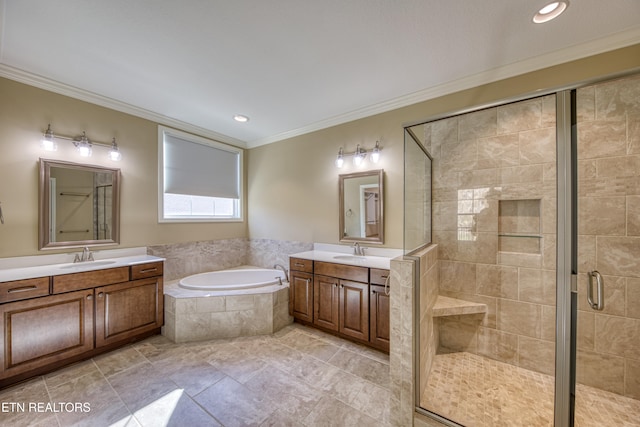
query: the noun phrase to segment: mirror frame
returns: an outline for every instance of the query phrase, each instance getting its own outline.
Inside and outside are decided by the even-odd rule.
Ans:
[[[43,159],[41,157],[39,169],[39,250],[95,246],[120,244],[120,169],[62,161]],[[59,242],[51,242],[49,238],[50,220],[50,211],[51,189],[49,184],[50,180],[52,167],[58,167],[68,169],[72,169],[90,172],[110,172],[112,175],[112,216],[113,220],[112,229],[112,239],[90,240],[63,241]]]
[[[384,172],[383,168],[378,170],[373,170],[339,175],[339,241],[346,243],[364,242],[376,244],[384,244]],[[352,237],[344,236],[345,217],[344,206],[344,179],[357,178],[368,177],[366,176],[378,177],[380,212],[379,222],[380,220],[379,237]]]

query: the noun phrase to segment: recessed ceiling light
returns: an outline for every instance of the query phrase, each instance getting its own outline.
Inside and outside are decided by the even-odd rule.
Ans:
[[[561,14],[568,7],[569,1],[561,1],[557,2],[553,2],[548,4],[539,10],[533,18],[533,23],[544,23],[549,21],[555,18]]]
[[[233,116],[234,120],[241,123],[245,123],[249,121],[249,117],[243,115],[237,114]]]

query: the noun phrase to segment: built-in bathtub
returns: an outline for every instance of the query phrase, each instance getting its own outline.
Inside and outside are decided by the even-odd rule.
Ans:
[[[275,284],[282,285],[286,280],[286,276],[282,270],[250,268],[235,269],[202,273],[193,275],[180,279],[179,286],[186,289],[202,291],[232,291],[251,290],[251,292],[259,288],[265,288]]]
[[[274,333],[293,321],[288,312],[289,285],[282,270],[241,267],[241,268],[196,274],[167,283],[164,290],[165,323],[162,329],[162,334],[175,342],[186,342],[267,334]]]

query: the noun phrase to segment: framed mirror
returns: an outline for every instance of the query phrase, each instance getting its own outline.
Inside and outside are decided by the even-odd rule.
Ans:
[[[119,244],[119,218],[120,170],[110,168],[59,161],[40,159],[39,178],[39,249]]]
[[[339,224],[340,242],[355,242],[384,243],[384,204],[383,169],[349,174],[339,175]]]

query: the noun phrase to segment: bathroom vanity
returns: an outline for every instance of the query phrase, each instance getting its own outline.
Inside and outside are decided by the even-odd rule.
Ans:
[[[163,259],[151,256],[135,256],[82,263],[22,268],[0,271],[0,338],[3,345],[0,354],[0,387],[47,372],[78,360],[85,359],[143,337],[158,333],[163,323]]]
[[[312,251],[293,255],[290,259],[290,313],[298,322],[312,326],[351,340],[388,352],[389,348],[389,311],[388,260],[380,257],[360,257]]]

